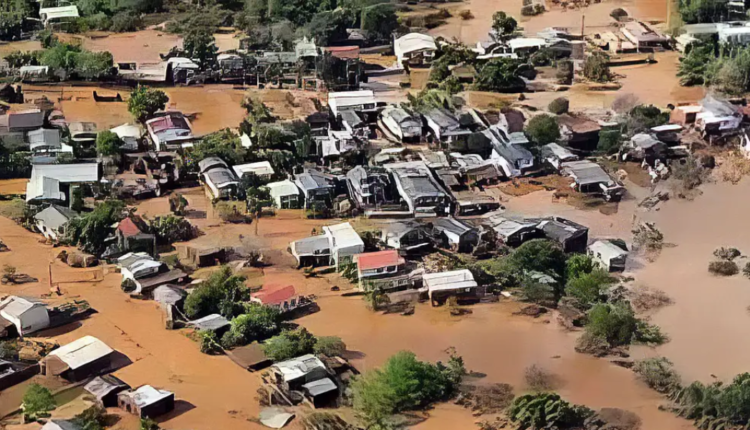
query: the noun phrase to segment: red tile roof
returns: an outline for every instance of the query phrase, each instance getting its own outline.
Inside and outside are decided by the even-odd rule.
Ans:
[[[259,300],[263,305],[279,305],[297,295],[294,286],[289,285],[282,288],[270,290],[262,290],[254,294],[253,297]]]
[[[359,270],[368,270],[393,266],[401,265],[405,263],[404,259],[400,257],[397,250],[387,250],[383,251],[360,254],[357,257],[357,261]]]
[[[136,235],[142,233],[141,229],[132,218],[126,218],[120,222],[117,228],[120,231],[126,236],[131,236]]]

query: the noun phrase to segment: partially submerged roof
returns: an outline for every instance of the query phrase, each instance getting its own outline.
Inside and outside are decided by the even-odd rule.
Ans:
[[[588,233],[588,228],[586,227],[563,218],[555,217],[551,217],[538,220],[537,228],[543,231],[547,237],[561,242]]]
[[[159,286],[152,292],[154,300],[164,305],[175,305],[185,298],[187,296],[187,292],[182,288],[178,286],[168,284]]]
[[[397,250],[384,250],[384,251],[365,253],[356,256],[356,261],[360,271],[403,265],[405,262],[404,258],[400,257]]]
[[[576,160],[578,157],[569,150],[556,143],[549,143],[551,144],[544,145],[541,150],[543,155],[549,156],[553,156],[561,161],[567,161]]]
[[[44,122],[45,113],[38,109],[8,113],[7,117],[9,129],[20,129],[39,128],[43,126]]]
[[[600,183],[612,183],[613,181],[609,175],[605,172],[601,166],[589,160],[581,160],[579,161],[566,162],[562,164],[562,171],[573,178],[580,185]]]
[[[406,234],[416,229],[424,228],[424,224],[411,220],[403,221],[393,222],[381,225],[380,229],[384,234],[388,238],[396,238],[400,239],[402,237]]]
[[[323,362],[312,354],[306,355],[274,364],[273,368],[280,373],[287,382],[303,377],[308,374],[315,371],[321,371],[325,372],[326,368]]]
[[[69,420],[51,419],[44,424],[41,428],[41,430],[82,430],[82,427],[77,424],[73,421]]]
[[[55,357],[66,364],[70,369],[74,370],[92,362],[112,354],[114,350],[100,340],[92,336],[84,336],[49,353],[48,357]]]
[[[511,219],[501,216],[494,216],[489,219],[488,224],[501,236],[505,239],[518,232],[526,230],[536,229],[537,223],[529,221]]]
[[[117,228],[123,235],[127,237],[134,236],[140,234],[145,233],[148,227],[141,217],[136,215],[132,215],[119,222]]]
[[[264,175],[272,175],[275,173],[269,161],[261,161],[257,162],[232,166],[233,170],[234,170],[238,177],[242,177],[246,173],[252,173],[259,176]]]
[[[438,273],[424,274],[423,277],[423,282],[429,291],[451,290],[469,288],[476,288],[477,284],[471,272],[467,269],[462,269],[458,270]]]
[[[453,218],[439,218],[433,221],[433,227],[439,231],[444,232],[448,232],[460,236],[469,232],[477,230],[475,228],[460,220]]]
[[[289,300],[297,295],[296,291],[293,285],[288,285],[284,287],[268,290],[263,290],[252,294],[252,297],[256,299],[265,305],[279,305]]]
[[[205,179],[210,182],[214,184],[217,188],[221,188],[229,186],[235,184],[239,183],[233,172],[227,168],[216,168],[203,174]]]
[[[598,240],[589,245],[588,249],[593,252],[597,254],[598,257],[607,259],[611,259],[619,257],[624,255],[628,255],[628,251],[625,250],[608,240]]]
[[[39,307],[47,307],[42,301],[30,298],[15,296],[9,296],[0,302],[0,311],[12,317],[20,319],[24,313]]]
[[[142,128],[138,125],[132,124],[123,124],[109,130],[119,136],[121,139],[128,138],[140,138],[143,136],[143,132]]]
[[[130,388],[128,384],[113,375],[107,374],[109,375],[98,376],[96,377],[83,387],[85,390],[100,400],[109,394],[115,391],[120,391]]]
[[[630,139],[634,147],[638,147],[644,149],[649,149],[657,145],[663,144],[659,140],[655,138],[651,135],[647,133],[640,133],[635,135]]]
[[[43,20],[48,21],[55,19],[70,18],[78,18],[79,14],[78,7],[74,5],[65,6],[46,8],[39,8],[39,15]]]
[[[353,228],[349,222],[327,226],[323,226],[323,229],[328,237],[332,239],[331,244],[332,248],[344,248],[360,246],[360,247],[364,247],[364,243],[361,238]]]
[[[34,216],[35,220],[43,222],[46,227],[54,230],[58,230],[72,219],[78,217],[78,213],[68,208],[56,205],[51,205],[46,208]]]
[[[132,391],[121,392],[118,396],[127,397],[136,405],[140,408],[143,408],[156,403],[167,398],[175,396],[172,392],[155,388],[149,385],[144,385]]]
[[[188,322],[188,325],[193,327],[199,330],[217,330],[226,327],[230,326],[230,322],[226,318],[219,314],[213,314],[202,318]]]
[[[333,188],[333,177],[313,169],[310,169],[300,174],[296,175],[294,181],[297,186],[304,191],[320,189],[329,189]]]

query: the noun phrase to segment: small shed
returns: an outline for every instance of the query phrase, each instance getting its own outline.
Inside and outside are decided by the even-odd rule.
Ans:
[[[339,392],[338,387],[330,378],[325,378],[307,383],[301,386],[305,396],[316,409],[330,404],[335,401],[338,397]]]
[[[611,272],[614,271],[624,271],[626,265],[628,254],[627,250],[608,240],[598,240],[588,246],[588,252],[590,256],[607,270]]]
[[[267,367],[272,364],[272,360],[267,357],[264,352],[261,344],[257,342],[254,342],[246,346],[238,347],[226,352],[227,356],[234,362],[240,366],[250,371],[256,371]]]
[[[174,393],[164,390],[160,390],[149,385],[145,385],[134,390],[122,392],[118,394],[118,406],[122,409],[141,418],[155,418],[173,410],[174,408]]]
[[[153,299],[164,307],[171,306],[181,307],[182,304],[187,295],[187,293],[184,288],[175,285],[167,284],[165,285],[161,285],[154,289],[153,294]]]
[[[469,269],[462,269],[453,271],[427,274],[423,275],[423,282],[428,294],[428,296],[433,306],[443,302],[450,296],[454,296],[458,298],[469,298],[476,297],[476,290],[478,285]]]
[[[104,408],[115,407],[118,405],[118,394],[123,391],[130,389],[130,386],[123,381],[113,375],[105,375],[101,376],[98,376],[85,385],[83,389],[96,398],[97,405]]]
[[[276,384],[288,391],[295,390],[300,391],[305,384],[325,378],[329,376],[328,370],[323,362],[318,358],[311,354],[306,355],[274,364],[271,369]]]
[[[214,331],[219,337],[227,330],[228,330],[231,324],[226,318],[219,314],[213,314],[202,318],[188,322],[188,325],[200,331]]]
[[[487,225],[491,227],[496,233],[498,237],[505,245],[513,247],[519,246],[528,240],[532,239],[539,236],[537,229],[537,223],[533,222],[512,219],[500,216],[496,216],[489,219]]]
[[[35,225],[38,231],[43,234],[45,238],[55,241],[61,239],[65,232],[65,227],[70,220],[79,216],[77,212],[65,207],[56,205],[51,205],[35,215],[34,214]]]
[[[586,245],[588,241],[588,228],[582,225],[560,217],[553,217],[555,216],[532,221],[537,221],[537,229],[544,234],[545,238],[558,242],[561,246],[564,252],[575,252],[582,253],[586,251]]]
[[[0,302],[0,317],[10,321],[16,328],[18,335],[23,336],[47,328],[50,324],[50,320],[48,310],[45,304],[39,300],[15,296],[10,296]]]
[[[266,185],[269,190],[271,196],[275,202],[278,209],[299,209],[302,205],[302,200],[299,189],[295,183],[287,179],[288,180],[270,183]]]
[[[114,350],[100,340],[92,336],[85,336],[53,351],[45,357],[43,364],[43,374],[48,375],[60,376],[72,382],[79,381],[98,374],[111,366],[111,360]]]
[[[478,244],[479,238],[478,230],[464,222],[453,218],[438,218],[433,223],[434,234],[436,242],[442,247],[448,249],[461,252],[469,252]]]

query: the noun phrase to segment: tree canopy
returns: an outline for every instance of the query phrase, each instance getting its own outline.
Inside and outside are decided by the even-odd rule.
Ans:
[[[545,144],[553,143],[560,138],[560,132],[558,122],[556,117],[548,114],[539,114],[530,119],[524,130],[531,142],[538,146],[547,145]]]
[[[93,211],[72,219],[68,223],[65,233],[64,240],[74,246],[77,246],[85,252],[99,255],[103,252],[106,245],[105,240],[112,232],[112,225],[123,219],[123,210],[125,206],[123,202],[118,200],[106,200],[97,205]]]
[[[491,36],[496,40],[503,41],[507,40],[513,37],[517,27],[517,21],[512,17],[502,11],[498,11],[494,13],[492,21],[492,32]]]
[[[244,308],[242,303],[250,299],[250,290],[244,285],[245,277],[233,274],[230,266],[222,266],[206,279],[186,298],[184,307],[186,315],[190,318],[198,318],[212,314],[220,314],[227,318],[232,318],[243,313]]]
[[[42,417],[48,416],[50,411],[54,410],[56,407],[56,402],[49,389],[36,383],[32,383],[27,389],[23,397],[23,404],[22,406],[24,415],[33,420]]]
[[[118,135],[108,130],[105,130],[98,133],[96,140],[96,149],[98,154],[104,156],[111,156],[120,155],[122,142]]]
[[[153,116],[157,111],[164,110],[169,99],[165,92],[159,90],[146,87],[140,85],[132,91],[128,103],[128,110],[139,122],[144,122]]]
[[[506,58],[497,58],[491,60],[481,68],[475,81],[475,88],[481,91],[508,92],[519,92],[525,90],[525,82],[520,78],[519,69],[522,64],[517,60]]]

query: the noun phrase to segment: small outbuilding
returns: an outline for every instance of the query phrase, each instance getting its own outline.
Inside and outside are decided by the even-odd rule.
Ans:
[[[479,233],[477,229],[463,221],[458,220],[454,218],[438,218],[433,223],[433,233],[435,240],[441,247],[455,251],[462,252],[469,252],[479,243]]]
[[[588,246],[588,254],[605,269],[611,272],[614,271],[624,271],[628,256],[628,251],[622,247],[608,240],[598,240]]]
[[[61,206],[55,205],[51,205],[46,208],[34,216],[37,230],[44,235],[45,238],[55,241],[60,240],[65,233],[65,227],[70,220],[79,216],[79,214],[71,209]]]
[[[266,185],[272,198],[276,204],[276,207],[280,209],[300,209],[303,205],[303,201],[300,195],[300,191],[293,181],[286,179],[288,180],[270,183]]]
[[[118,406],[122,409],[141,418],[154,418],[174,410],[174,393],[164,390],[160,390],[149,385],[145,385],[133,390],[125,391],[118,394]]]
[[[84,390],[96,398],[97,405],[104,408],[115,407],[118,405],[118,394],[123,391],[130,389],[130,386],[123,381],[113,375],[101,375],[103,376],[98,376],[84,386]]]
[[[213,314],[188,322],[187,325],[201,331],[214,331],[219,337],[227,330],[228,330],[231,324],[226,318],[219,314]]]
[[[43,362],[43,374],[48,375],[60,376],[72,382],[80,381],[103,372],[111,366],[111,358],[115,351],[103,342],[92,336],[84,336],[49,353]]]
[[[34,299],[15,296],[9,296],[0,302],[0,316],[14,325],[19,336],[24,336],[37,331],[47,328],[50,324],[50,319],[47,307],[44,303],[38,300]]]
[[[469,269],[462,269],[453,271],[427,274],[423,275],[423,283],[429,298],[433,306],[440,304],[452,296],[463,299],[476,297],[476,290],[478,285]]]

